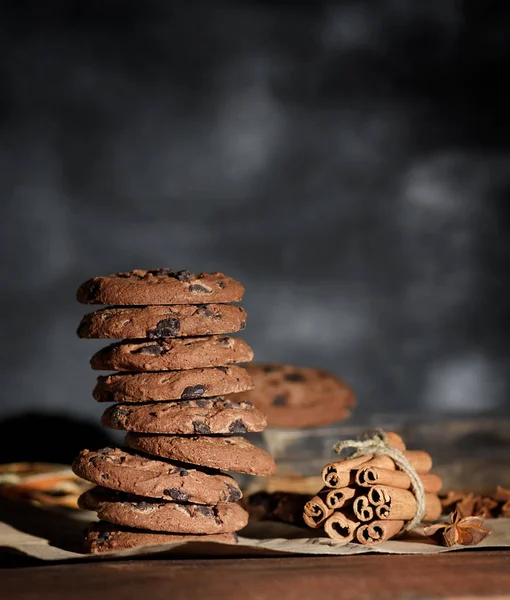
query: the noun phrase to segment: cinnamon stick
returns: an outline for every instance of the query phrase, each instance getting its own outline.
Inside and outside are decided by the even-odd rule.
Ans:
[[[327,492],[325,499],[326,505],[331,508],[335,510],[348,505],[353,502],[356,491],[354,488],[348,487],[337,489],[332,489]]]
[[[371,506],[367,496],[362,495],[357,497],[354,501],[353,506],[353,511],[355,516],[358,520],[362,522],[366,522],[371,521],[374,517],[374,508]]]
[[[375,467],[364,466],[356,472],[356,484],[365,487],[370,487],[376,485],[383,485],[403,489],[411,489],[411,481],[408,475],[402,471],[398,470],[393,470]],[[420,476],[425,492],[438,493],[442,486],[442,481],[436,474],[425,473]]]
[[[402,529],[404,525],[404,520],[378,520],[371,523],[361,525],[356,531],[356,537],[358,542],[364,545],[375,545],[383,542],[397,535]]]
[[[351,475],[350,472],[357,467],[369,461],[372,457],[372,455],[368,455],[355,458],[348,459],[327,464],[323,469],[321,475],[324,483],[327,487],[334,488],[344,487],[349,485]]]
[[[415,496],[411,491],[387,486],[373,486],[369,491],[366,497],[369,504],[376,507],[383,507],[379,511],[375,508],[376,516],[382,519],[403,520],[409,520],[415,517],[417,509],[417,502]],[[432,521],[438,519],[442,511],[441,502],[436,494],[425,493],[425,511],[423,519]],[[381,499],[390,497],[388,501],[381,502]]]
[[[387,432],[386,435],[386,440],[389,445],[396,448],[401,451],[405,451],[406,450],[406,446],[401,436],[394,432]]]
[[[388,518],[390,514],[390,505],[389,503],[385,503],[378,506],[374,507],[375,517],[377,519],[388,519]]]
[[[359,525],[359,521],[355,520],[354,518],[350,518],[341,512],[335,512],[324,522],[324,529],[327,535],[332,539],[336,541],[340,541],[347,543],[353,540],[357,529]]]
[[[432,458],[428,453],[420,450],[408,450],[403,452],[404,455],[415,470],[420,474],[429,472],[432,467]],[[372,467],[382,468],[390,470],[395,470],[396,466],[392,458],[386,455],[379,455],[353,468],[357,470],[364,467]]]
[[[393,460],[389,456],[385,455],[380,455],[374,457],[359,467],[367,467],[371,466],[376,467],[385,468],[389,470],[395,470],[396,466]]]
[[[319,493],[306,503],[303,510],[303,519],[306,525],[307,525],[311,528],[317,528],[333,513],[333,509],[326,504],[323,493]]]
[[[386,486],[374,486],[367,491],[367,495],[368,501],[374,507],[383,505],[388,504],[391,502],[390,488]]]

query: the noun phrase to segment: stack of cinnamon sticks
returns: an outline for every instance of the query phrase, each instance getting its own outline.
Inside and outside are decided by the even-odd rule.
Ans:
[[[375,545],[395,536],[403,530],[405,523],[413,519],[417,511],[417,500],[411,489],[411,481],[408,475],[397,467],[393,459],[388,456],[369,455],[351,458],[327,464],[322,471],[324,486],[319,493],[305,504],[303,518],[306,524],[312,528],[324,527],[326,534],[333,540],[346,543],[354,541],[366,545]],[[431,456],[426,452],[419,450],[407,450],[402,438],[398,434],[390,432],[386,434],[386,443],[402,452],[421,479],[425,494],[425,510],[423,521],[434,521],[440,517],[442,508],[438,494],[443,483],[437,475],[430,473],[432,466]]]

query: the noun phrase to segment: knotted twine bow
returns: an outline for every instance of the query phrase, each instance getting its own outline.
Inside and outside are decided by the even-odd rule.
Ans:
[[[344,458],[355,458],[368,455],[378,456],[385,455],[390,457],[400,469],[409,477],[411,484],[411,489],[416,499],[417,505],[417,510],[415,515],[412,520],[407,523],[403,530],[411,530],[422,521],[425,511],[425,494],[423,484],[419,476],[402,451],[388,444],[386,433],[381,429],[375,429],[367,431],[360,435],[357,440],[349,440],[337,443],[334,447],[334,451],[339,454],[348,449],[353,450]]]

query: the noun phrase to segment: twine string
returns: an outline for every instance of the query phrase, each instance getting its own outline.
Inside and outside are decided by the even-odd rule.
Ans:
[[[376,429],[365,432],[359,436],[359,440],[350,440],[339,442],[334,446],[334,451],[338,454],[346,453],[349,450],[348,458],[355,458],[368,455],[380,456],[383,455],[389,456],[402,471],[409,477],[411,484],[411,490],[416,499],[417,507],[416,513],[412,520],[407,523],[403,530],[411,530],[422,521],[425,511],[425,493],[423,484],[418,474],[402,451],[388,444],[386,433],[381,429]]]

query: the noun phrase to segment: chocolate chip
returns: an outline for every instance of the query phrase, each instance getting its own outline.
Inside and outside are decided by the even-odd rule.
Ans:
[[[212,290],[207,288],[202,285],[198,284],[193,284],[189,286],[189,291],[192,293],[197,293],[208,294],[212,293]]]
[[[87,294],[89,298],[95,298],[98,293],[99,293],[100,289],[100,280],[97,279],[93,279],[88,283],[87,288]]]
[[[170,496],[173,500],[180,501],[186,501],[189,499],[189,495],[186,493],[182,491],[177,488],[172,488],[163,490],[163,494]]]
[[[224,289],[226,285],[226,284],[223,280],[219,280],[221,281],[218,281],[218,286],[222,289]]]
[[[196,505],[195,508],[195,512],[199,513],[205,517],[210,518],[214,517],[214,513],[212,509],[210,507],[201,505]]]
[[[241,322],[240,326],[240,330],[244,330],[246,327],[246,322],[244,321],[242,322]]]
[[[285,396],[281,395],[276,395],[272,400],[272,405],[275,406],[284,406],[286,405],[286,401]]]
[[[108,480],[109,479],[109,475],[107,473],[103,473],[102,475],[101,473],[101,477],[105,480]]]
[[[228,439],[226,439],[223,441],[227,444],[232,444],[232,440]]]
[[[276,372],[280,369],[279,368],[273,365],[267,364],[265,365],[263,365],[262,368],[263,372],[267,374],[271,373]]]
[[[203,435],[211,434],[211,430],[209,426],[203,422],[201,421],[192,421],[192,424],[194,428],[194,432],[198,434],[205,434]]]
[[[229,428],[229,432],[234,433],[247,433],[247,429],[245,424],[244,423],[241,419],[238,419],[230,424]]]
[[[115,450],[114,448],[110,447],[106,447],[97,451],[98,454],[105,455],[112,454]]]
[[[239,500],[242,496],[241,491],[237,488],[231,484],[227,483],[226,486],[229,492],[228,501],[231,502],[235,502]]]
[[[224,345],[228,345],[230,340],[230,338],[228,337],[223,337],[218,339],[218,342]]]
[[[170,276],[175,277],[176,275],[175,271],[171,269],[167,268],[160,268],[162,269],[158,269],[148,270],[147,273],[156,276]]]
[[[177,336],[180,331],[180,320],[177,318],[170,318],[159,321],[154,329],[147,331],[147,335],[149,339],[159,338],[164,337],[168,337],[172,338]]]
[[[235,408],[238,406],[237,404],[229,400],[223,400],[223,404],[222,402],[223,407],[228,409]]]
[[[182,469],[179,471],[179,475],[182,477],[188,476],[189,475],[189,471],[185,470],[186,469]]]
[[[198,407],[201,408],[208,408],[210,405],[209,400],[203,399],[205,400],[195,400],[194,404]]]
[[[303,375],[297,372],[293,372],[295,373],[288,373],[284,375],[284,377],[287,381],[298,382],[305,381],[306,379]]]
[[[207,317],[211,318],[215,316],[215,313],[205,305],[200,305],[197,309],[196,313],[202,314]]]
[[[217,366],[216,369],[217,369],[224,373],[225,374],[227,374],[228,370],[229,369],[225,366]]]
[[[144,501],[134,503],[135,508],[142,511],[151,511],[154,509],[154,505]]]
[[[153,344],[155,345],[143,346],[143,347],[136,350],[132,351],[132,354],[140,354],[159,355],[163,353],[163,351],[162,347],[158,344]]]
[[[110,538],[111,537],[111,533],[109,532],[101,532],[97,537],[95,542],[101,544],[107,542]]]
[[[176,277],[179,281],[184,282],[188,282],[198,277],[195,274],[191,272],[186,270],[182,270],[182,271],[177,272]]]
[[[205,386],[202,384],[197,384],[199,385],[189,386],[185,388],[180,397],[185,400],[198,398],[202,397],[205,392]]]
[[[119,460],[119,457],[114,455],[114,448],[104,448],[99,450],[98,450],[96,455],[91,457],[88,461],[92,464],[94,464],[98,461],[103,461],[109,462],[113,464],[118,464]]]
[[[129,416],[131,412],[129,409],[121,407],[122,406],[116,406],[112,412],[112,417],[117,420],[121,420],[121,417],[125,416]]]

